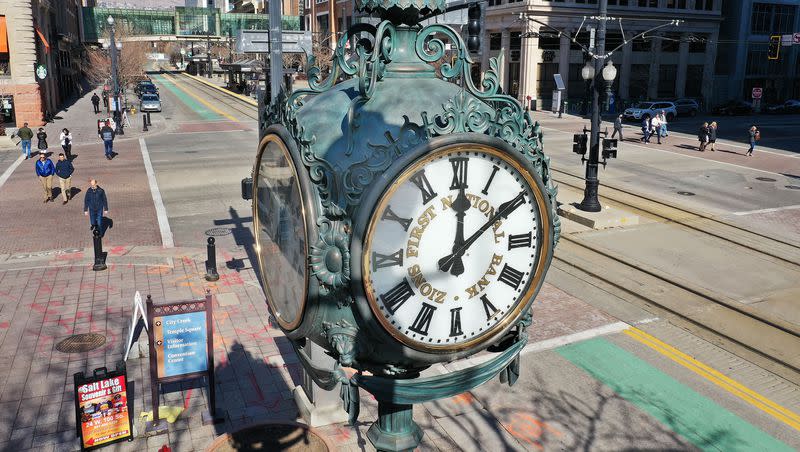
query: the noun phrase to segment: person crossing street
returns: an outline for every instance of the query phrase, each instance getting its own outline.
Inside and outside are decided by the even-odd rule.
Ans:
[[[84,200],[84,215],[89,216],[90,225],[90,229],[94,230],[97,229],[102,235],[103,215],[108,213],[108,204],[105,192],[98,184],[96,179],[90,179],[90,187],[87,189]]]
[[[618,115],[615,119],[614,121],[613,128],[614,130],[612,134],[612,139],[616,137],[617,134],[619,134],[619,141],[624,141],[623,134],[622,117],[623,119],[622,115]]]
[[[53,176],[55,173],[55,166],[45,153],[41,153],[38,160],[35,165],[35,171],[42,185],[44,194],[44,204],[52,200],[52,184]]]
[[[106,121],[106,124],[100,129],[99,134],[104,143],[105,153],[105,157],[109,160],[111,160],[113,155],[113,143],[115,136],[114,129],[110,126],[110,121]]]
[[[22,153],[26,155],[26,159],[30,159],[31,149],[31,145],[32,139],[34,135],[33,131],[28,127],[28,123],[26,121],[21,129],[17,130],[17,135],[21,140],[20,145],[21,143]]]
[[[61,205],[66,205],[71,198],[71,177],[74,172],[74,167],[71,161],[65,157],[64,153],[60,153],[59,156],[58,161],[55,166],[55,173],[59,180],[59,184],[63,201]]]

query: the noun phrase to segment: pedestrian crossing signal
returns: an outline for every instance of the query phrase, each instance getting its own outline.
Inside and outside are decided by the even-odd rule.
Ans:
[[[770,35],[768,54],[768,60],[775,60],[779,59],[779,53],[781,45],[781,35]]]
[[[587,151],[587,144],[588,138],[586,134],[574,134],[573,139],[573,152],[580,155],[585,155]]]

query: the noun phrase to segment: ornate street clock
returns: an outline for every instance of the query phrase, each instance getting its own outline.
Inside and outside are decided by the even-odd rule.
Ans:
[[[283,94],[265,110],[261,141],[253,174],[253,213],[259,274],[272,315],[292,343],[309,377],[326,390],[342,383],[342,396],[352,421],[358,416],[358,387],[367,390],[379,401],[379,417],[367,435],[378,450],[410,450],[417,446],[422,434],[410,415],[413,404],[462,393],[497,376],[512,385],[519,374],[519,352],[525,344],[531,320],[530,307],[543,282],[560,230],[548,158],[543,154],[541,129],[515,99],[501,93],[498,74],[503,62],[492,58],[478,88],[472,77],[472,61],[459,34],[445,25],[418,26],[419,16],[444,11],[444,0],[429,0],[423,8],[409,0],[359,0],[358,9],[382,16],[380,25],[355,24],[338,40],[331,69],[325,74],[309,60],[309,88]],[[420,377],[420,372],[432,365],[486,352],[482,365],[435,377]],[[338,362],[334,369],[319,368],[306,354],[311,342],[322,347]],[[450,44],[451,53],[445,58],[445,42]],[[356,369],[349,378],[345,367]]]

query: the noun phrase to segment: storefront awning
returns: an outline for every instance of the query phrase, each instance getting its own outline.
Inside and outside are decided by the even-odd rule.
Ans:
[[[0,16],[0,53],[9,53],[7,33],[6,16]]]
[[[40,30],[38,26],[35,26],[35,30],[39,37],[45,47],[45,52],[49,54],[50,52],[50,46],[46,39]]]

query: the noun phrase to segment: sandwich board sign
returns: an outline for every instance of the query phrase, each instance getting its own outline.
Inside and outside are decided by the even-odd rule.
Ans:
[[[91,450],[121,441],[131,441],[133,437],[133,417],[129,409],[129,396],[126,369],[124,363],[119,363],[115,371],[110,372],[104,367],[95,369],[92,376],[86,378],[83,372],[74,374],[74,387],[77,435],[80,439],[81,450]]]

